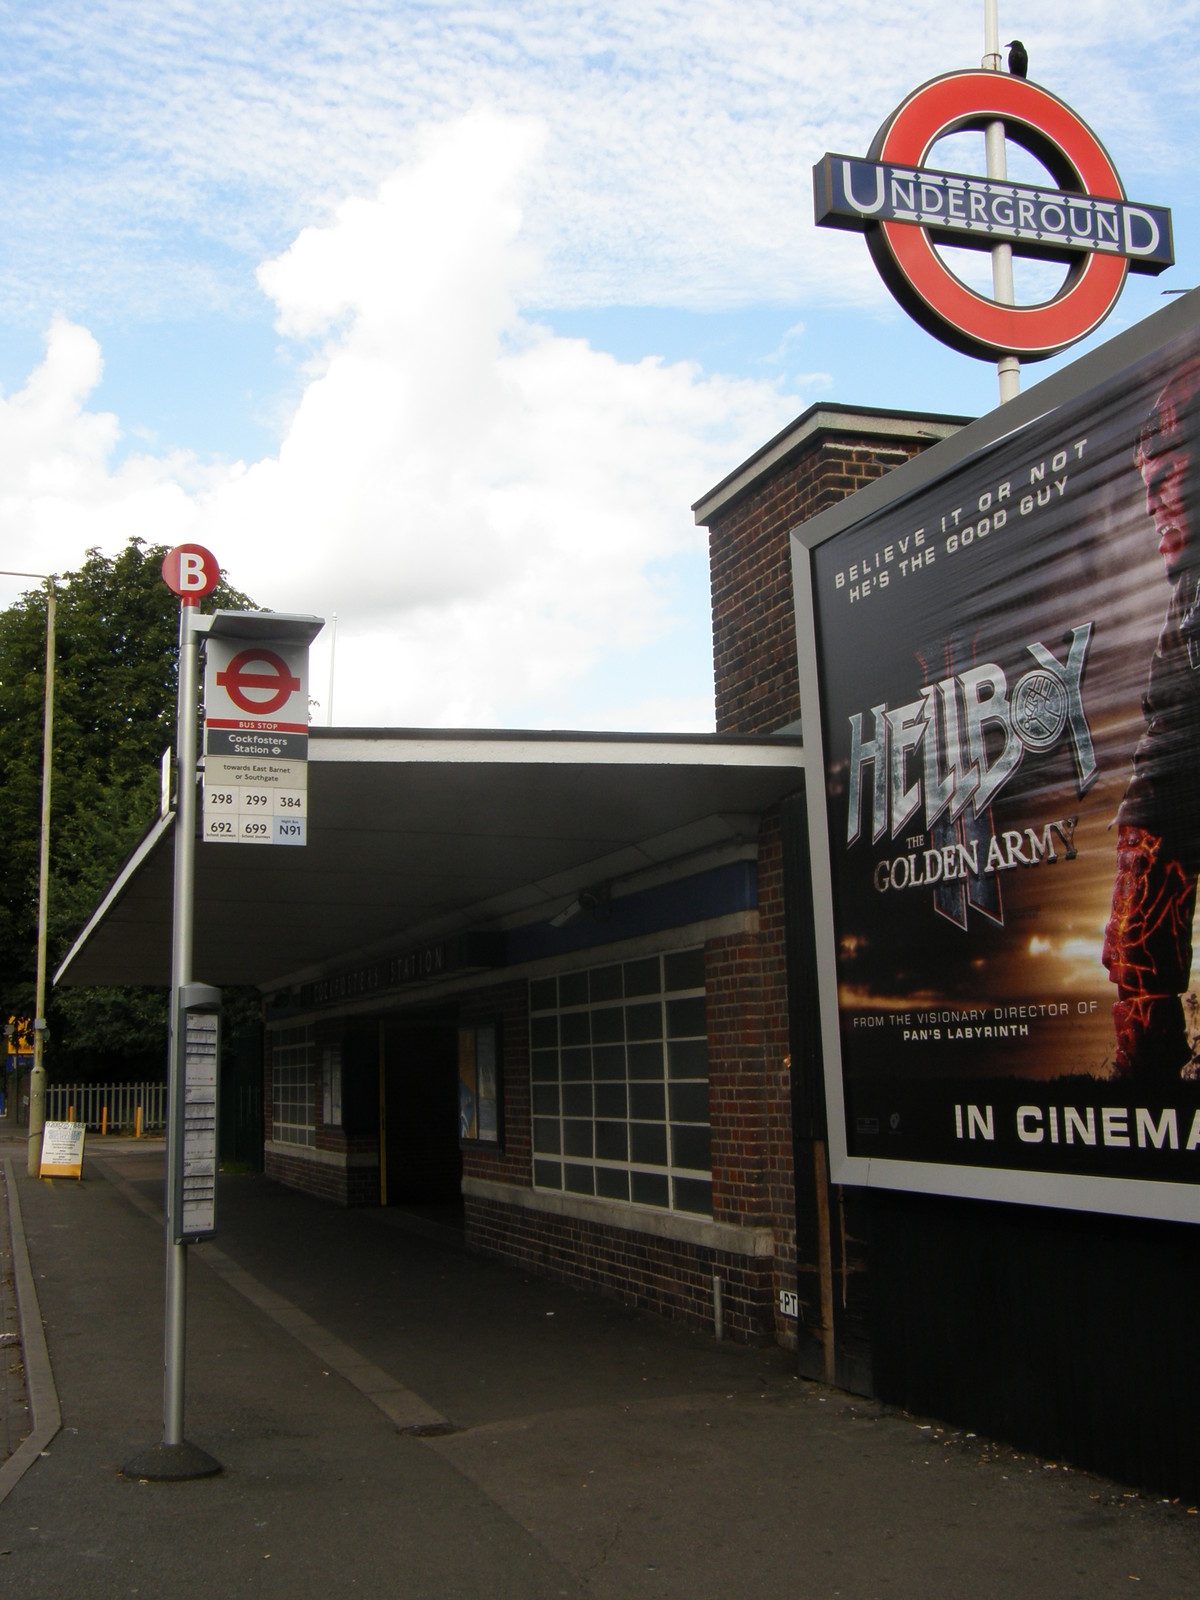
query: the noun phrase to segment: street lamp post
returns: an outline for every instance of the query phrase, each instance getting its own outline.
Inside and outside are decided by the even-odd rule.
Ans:
[[[47,584],[46,664],[45,669],[42,791],[39,857],[39,887],[33,1065],[31,1073],[27,1155],[27,1174],[35,1178],[40,1170],[41,1148],[45,1117],[45,1072],[44,1061],[46,966],[53,724],[55,648],[55,613],[56,593],[53,575],[0,570],[0,576],[34,578]]]

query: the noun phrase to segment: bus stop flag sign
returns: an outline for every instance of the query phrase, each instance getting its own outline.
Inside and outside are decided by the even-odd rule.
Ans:
[[[213,843],[303,845],[307,840],[308,640],[272,634],[270,614],[254,617],[262,625],[253,638],[243,628],[225,635],[216,622],[206,641],[203,841]]]

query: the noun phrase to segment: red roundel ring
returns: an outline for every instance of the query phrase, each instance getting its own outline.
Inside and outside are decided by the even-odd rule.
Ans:
[[[1046,303],[1008,307],[973,291],[945,266],[924,228],[910,223],[885,220],[867,230],[872,254],[891,291],[915,319],[942,341],[968,354],[993,359],[1010,353],[1026,360],[1045,359],[1091,332],[1112,311],[1124,285],[1129,265],[1125,257],[1082,251],[1057,295]],[[920,168],[938,139],[963,129],[982,129],[991,121],[1004,120],[1007,137],[1043,162],[1063,187],[1110,200],[1125,200],[1125,192],[1110,158],[1090,128],[1063,102],[1039,86],[1001,72],[974,70],[947,74],[922,85],[900,105],[877,134],[869,155],[875,161]]]
[[[216,672],[216,681],[226,692],[235,705],[244,712],[261,717],[273,716],[301,687],[301,680],[292,674],[287,662],[276,652],[268,648],[252,646],[233,656],[225,670]],[[264,699],[255,699],[246,693],[248,689],[262,692]],[[251,670],[255,662],[264,664],[259,670]]]

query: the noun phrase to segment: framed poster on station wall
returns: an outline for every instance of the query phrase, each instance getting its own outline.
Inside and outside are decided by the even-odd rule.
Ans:
[[[461,1145],[503,1149],[503,1116],[501,1030],[499,1020],[461,1026],[458,1030],[458,1077],[459,1137]]]
[[[814,892],[819,1001],[832,1174],[834,1181],[1200,1221],[1200,973],[1191,966],[1196,880],[1200,859],[1200,293],[1193,293],[792,533]]]

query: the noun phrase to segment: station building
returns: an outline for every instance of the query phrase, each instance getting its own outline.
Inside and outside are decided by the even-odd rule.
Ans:
[[[435,1206],[443,1219],[459,1214],[468,1245],[707,1327],[718,1315],[729,1338],[792,1343],[806,1317],[820,1334],[821,1293],[798,1308],[789,994],[797,982],[807,845],[788,529],[951,432],[963,419],[813,407],[698,502],[695,519],[710,530],[717,733],[705,736],[311,729],[308,844],[302,851],[201,845],[196,854],[195,974],[209,984],[257,984],[264,999],[264,1172],[339,1205]],[[173,817],[167,814],[146,839],[66,961],[60,981],[168,983]]]
[[[262,995],[263,1162],[267,1176],[340,1205],[402,1205],[455,1220],[469,1245],[574,1284],[746,1341],[794,1347],[800,1372],[1132,1481],[1200,1498],[1195,1330],[1200,1324],[1200,1247],[1190,1226],[941,1196],[846,1188],[829,1182],[818,1034],[806,798],[789,531],[956,433],[968,419],[826,405],[813,407],[695,503],[710,540],[716,732],[709,736],[311,729],[309,844],[301,851],[203,845],[196,856],[195,975],[210,984],[256,984]],[[173,815],[149,833],[63,963],[58,982],[169,983]]]

